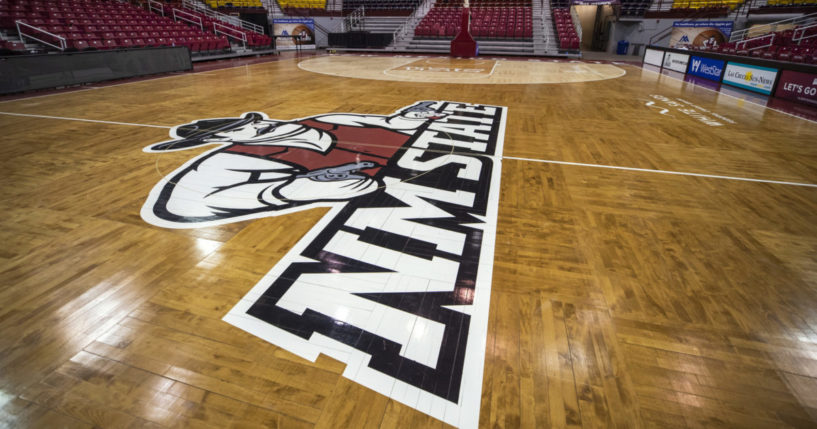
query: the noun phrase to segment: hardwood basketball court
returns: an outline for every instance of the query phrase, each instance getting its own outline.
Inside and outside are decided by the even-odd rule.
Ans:
[[[339,55],[288,57],[276,61],[0,101],[4,170],[0,305],[0,422],[9,427],[258,427],[385,428],[471,426],[488,427],[814,427],[817,415],[817,123],[623,63]],[[352,114],[375,122],[432,107],[453,117],[457,108],[491,130],[495,151],[472,156],[501,172],[487,198],[487,214],[453,225],[428,221],[438,232],[404,242],[409,261],[451,259],[442,243],[459,227],[483,230],[478,271],[484,305],[449,305],[444,311],[485,321],[485,330],[472,323],[460,389],[477,400],[438,410],[426,378],[413,388],[397,381],[381,394],[364,360],[354,376],[337,356],[354,356],[354,350],[316,353],[314,363],[295,345],[256,333],[227,316],[283,261],[309,263],[299,252],[351,200],[363,195],[362,184],[341,199],[317,195],[312,206],[278,190],[275,213],[226,214],[190,227],[175,225],[173,216],[153,221],[144,213],[168,198],[162,187],[172,185],[191,196],[204,181],[244,171],[238,168],[215,172],[189,162],[225,153],[188,126],[232,121],[323,121],[341,129]],[[437,158],[457,161],[465,181],[469,152],[451,131],[449,149],[416,156],[414,165],[432,165]],[[387,145],[381,141],[346,149],[357,157],[400,157],[421,145],[397,147],[393,155],[379,154]],[[381,182],[380,187],[415,189],[432,176]],[[399,355],[414,361],[438,362],[405,344]],[[426,338],[411,330],[416,345],[440,333],[429,323]],[[402,320],[397,312],[370,332]],[[336,340],[316,333],[311,340],[326,345]],[[339,326],[351,323],[345,314],[333,314]],[[498,207],[493,241],[490,212]],[[243,211],[258,201],[238,198]],[[194,199],[178,197],[181,211]]]

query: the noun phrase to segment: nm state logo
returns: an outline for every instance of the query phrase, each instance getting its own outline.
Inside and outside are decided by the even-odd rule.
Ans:
[[[347,363],[343,376],[457,427],[476,427],[478,423],[499,193],[500,163],[507,110],[503,107],[445,101],[421,101],[387,116],[333,113],[291,120],[270,119],[265,113],[251,112],[230,118],[201,119],[171,129],[172,139],[146,147],[145,152],[158,153],[214,145],[160,180],[150,193],[140,215],[150,224],[171,228],[198,228],[270,216],[283,215],[315,207],[332,208],[223,318],[229,323],[313,362],[321,353]]]

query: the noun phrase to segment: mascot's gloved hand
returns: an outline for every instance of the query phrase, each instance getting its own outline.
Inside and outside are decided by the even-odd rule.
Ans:
[[[376,162],[364,161],[316,170],[296,176],[292,182],[282,187],[278,191],[283,198],[294,201],[325,200],[343,200],[371,193],[378,188],[379,183],[365,173],[359,173],[359,170],[376,167]]]

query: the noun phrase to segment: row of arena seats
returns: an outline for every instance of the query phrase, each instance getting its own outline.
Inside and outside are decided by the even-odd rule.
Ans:
[[[278,3],[282,9],[292,8],[305,9],[324,9],[326,6],[326,0],[279,0]]]
[[[189,18],[191,15],[198,18],[201,21],[203,28],[210,30],[212,28],[215,33],[217,28],[219,33],[224,33],[234,38],[234,40],[240,40],[242,33],[248,47],[266,47],[271,45],[272,41],[271,37],[248,30],[242,28],[219,20],[213,19],[202,13],[192,11],[188,9],[178,9],[177,12]],[[199,21],[195,19],[193,21]],[[172,17],[172,9],[171,14]]]
[[[470,0],[469,5],[470,8],[499,7],[531,7],[531,0]],[[437,0],[434,5],[436,7],[464,7],[464,0]]]
[[[206,3],[211,9],[226,8],[264,8],[260,0],[207,0]]]
[[[67,48],[80,50],[162,46],[186,46],[193,52],[216,51],[228,49],[230,45],[226,36],[204,31],[214,27],[207,23],[202,27],[172,20],[123,2],[95,0],[64,0],[57,2],[11,0],[0,0],[0,28],[16,31],[18,21],[27,24],[20,27],[26,35],[59,46],[59,39],[47,33],[59,35],[67,41]],[[255,46],[267,46],[272,42],[269,37],[239,29],[231,25],[230,33],[236,35],[240,31],[248,34],[248,44]]]
[[[742,0],[674,0],[672,7],[674,9],[690,9],[694,10],[701,9],[719,9],[724,8],[727,10],[734,10],[740,6],[743,2]]]
[[[570,12],[568,8],[555,8],[553,11],[553,19],[559,41],[559,49],[564,50],[579,50],[580,46],[580,40],[576,31]]]
[[[531,0],[471,0],[469,3],[471,8],[498,7],[531,7]]]
[[[686,17],[694,15],[695,17],[702,18],[706,18],[726,16],[731,12],[728,6],[708,6],[706,7],[693,8],[687,7],[674,7],[668,11],[662,11],[666,14],[672,14],[673,17]]]
[[[28,53],[28,51],[23,43],[19,42],[13,41],[0,40],[0,56],[7,55],[24,54]]]
[[[343,5],[343,10],[347,12],[352,11],[362,6],[364,6],[366,10],[412,10],[417,8],[420,4],[420,0],[344,0]]]
[[[643,16],[646,11],[649,7],[651,3],[651,0],[622,0],[621,5],[621,16]]]
[[[772,7],[788,7],[811,6],[817,6],[817,0],[768,0],[765,6]]]
[[[55,45],[59,45],[59,39],[47,33],[58,35],[64,38],[68,49],[103,49],[173,45],[188,46],[193,52],[217,50],[230,46],[225,38],[220,38],[196,28],[188,27],[126,3],[103,1],[66,1],[54,2],[32,1],[8,1],[0,0],[0,28],[16,31],[18,20],[35,28],[21,26],[25,34]]]
[[[472,36],[479,39],[532,39],[532,9],[528,7],[487,7],[489,8],[471,8],[471,19],[470,28]],[[415,28],[415,36],[419,38],[431,38],[444,37],[449,38],[457,35],[461,28],[462,7],[438,7],[434,6]]]

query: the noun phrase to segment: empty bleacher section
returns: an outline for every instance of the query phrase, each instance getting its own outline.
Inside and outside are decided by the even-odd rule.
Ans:
[[[813,22],[793,27],[786,30],[771,32],[761,35],[727,43],[710,50],[727,54],[746,56],[775,60],[811,64],[817,64],[817,23]]]
[[[697,18],[720,17],[724,17],[741,6],[745,2],[742,0],[653,0],[650,6],[643,16],[653,18],[689,17],[693,16]]]
[[[530,1],[477,1],[471,4],[471,35],[477,39],[532,39],[532,14]],[[438,2],[419,23],[414,32],[416,38],[450,38],[459,33],[461,25],[462,4],[461,0],[453,0],[442,4]]]
[[[286,11],[289,9],[325,9],[326,5],[326,0],[278,0],[278,3],[282,9],[282,10]]]
[[[564,7],[553,8],[553,17],[554,25],[556,29],[556,33],[559,40],[559,49],[564,50],[579,50],[581,41],[580,37],[577,32],[569,9]]]
[[[344,0],[271,0],[270,10],[275,14],[275,8],[278,7],[283,15],[296,16],[341,16],[345,14],[342,10],[342,5],[345,4]]]
[[[621,0],[621,11],[620,15],[623,17],[643,17],[645,13],[650,6],[652,0]]]
[[[35,40],[59,50],[77,50],[167,46],[186,46],[195,52],[223,50],[229,47],[227,39],[155,14],[127,3],[97,0],[30,1],[17,0],[0,1],[0,28],[19,32],[27,40]]]
[[[755,14],[780,14],[803,13],[811,13],[817,11],[817,0],[769,0],[764,2],[755,0],[749,12]]]
[[[168,46],[185,46],[195,53],[220,52],[230,48],[228,37],[238,40],[246,40],[247,46],[269,46],[271,39],[267,36],[244,30],[237,26],[222,22],[217,22],[199,13],[185,9],[165,7],[154,2],[157,11],[165,16],[146,10],[125,2],[99,0],[66,0],[46,1],[0,0],[0,29],[19,33],[21,40],[36,41],[60,51],[75,50],[130,48]]]
[[[343,5],[343,11],[346,13],[353,11],[362,6],[366,9],[367,14],[377,11],[384,12],[380,14],[407,15],[419,6],[421,0],[344,0]]]
[[[182,21],[213,33],[220,36],[225,36],[247,47],[254,48],[261,48],[271,46],[271,37],[260,33],[263,29],[259,27],[258,32],[249,30],[235,23],[225,21],[213,15],[186,8],[171,8],[170,13],[174,20]]]
[[[215,9],[228,10],[232,11],[236,9],[264,9],[261,0],[206,0],[205,2],[210,8]]]

